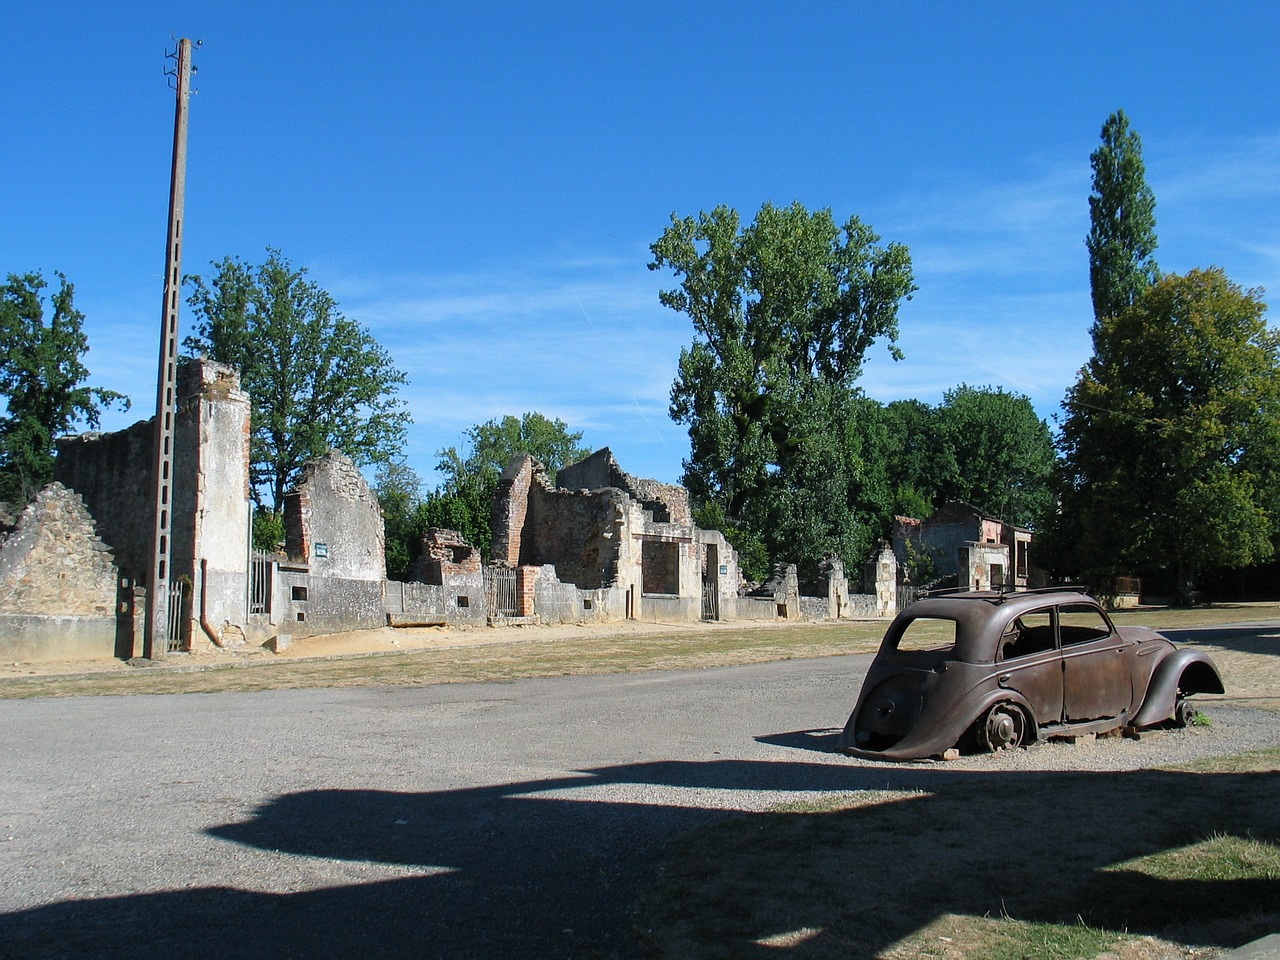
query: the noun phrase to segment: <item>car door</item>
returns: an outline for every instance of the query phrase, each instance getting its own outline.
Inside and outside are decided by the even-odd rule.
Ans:
[[[1128,643],[1120,638],[1100,610],[1091,604],[1062,604],[1058,609],[1059,635],[1062,649],[1065,716],[1068,722],[1078,722],[1119,716],[1130,708],[1132,697],[1131,681],[1125,654]]]
[[[996,665],[998,685],[1019,692],[1031,706],[1038,725],[1058,723],[1062,719],[1064,694],[1061,655],[1057,645],[1053,607],[1031,611],[1015,619],[1001,639]]]

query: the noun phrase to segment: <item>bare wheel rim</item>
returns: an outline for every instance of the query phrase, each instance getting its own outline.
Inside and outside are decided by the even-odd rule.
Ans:
[[[997,704],[988,711],[980,727],[980,741],[982,746],[989,751],[994,752],[1020,746],[1026,741],[1026,719],[1021,709],[1010,704]]]

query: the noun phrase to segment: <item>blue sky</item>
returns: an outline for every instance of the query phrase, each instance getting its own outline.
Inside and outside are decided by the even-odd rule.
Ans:
[[[0,272],[64,271],[86,316],[92,382],[133,396],[133,411],[104,418],[110,430],[153,412],[173,105],[163,72],[173,36],[201,39],[191,112],[184,273],[200,273],[228,253],[257,261],[277,246],[376,336],[411,380],[404,394],[415,418],[405,457],[433,486],[435,454],[480,420],[536,410],[583,430],[588,446],[611,446],[628,472],[676,482],[689,445],[683,428],[667,418],[668,391],[691,324],[656,301],[671,276],[648,271],[649,249],[670,218],[729,203],[749,219],[764,201],[831,208],[840,221],[854,214],[912,251],[919,291],[900,311],[902,362],[876,346],[861,385],[880,401],[914,397],[933,403],[959,382],[1022,391],[1050,419],[1089,351],[1087,254],[1089,158],[1105,116],[1122,106],[1142,137],[1165,271],[1218,264],[1241,285],[1280,289],[1280,4],[1258,2],[816,3],[195,3],[131,1],[34,4],[8,18],[1,69]]]

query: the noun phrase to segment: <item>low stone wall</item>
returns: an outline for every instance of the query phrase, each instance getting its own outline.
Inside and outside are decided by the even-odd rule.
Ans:
[[[831,603],[826,597],[813,597],[801,596],[799,599],[800,619],[810,621],[831,619]]]
[[[641,596],[639,620],[650,622],[687,622],[700,620],[701,616],[700,606],[697,599],[683,596],[645,594]]]
[[[115,617],[29,615],[0,613],[0,659],[10,662],[34,662],[68,659],[108,659],[117,655],[117,623]]]
[[[773,598],[761,597],[739,596],[735,602],[737,620],[765,621],[776,620],[779,616],[777,603]]]
[[[446,577],[443,584],[389,581],[384,582],[384,611],[388,616],[391,625],[411,625],[415,623],[443,623],[463,625],[482,625],[486,622],[485,594],[482,574],[478,571],[473,574]]]
[[[334,577],[313,577],[303,570],[282,566],[279,571],[274,609],[280,611],[275,626],[279,633],[302,637],[386,626],[382,581],[352,580]]]

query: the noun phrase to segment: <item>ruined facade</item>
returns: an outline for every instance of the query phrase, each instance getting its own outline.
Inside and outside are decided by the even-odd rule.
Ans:
[[[250,537],[249,458],[250,400],[241,390],[237,370],[202,358],[180,364],[174,435],[174,472],[171,532],[171,589],[184,598],[174,625],[181,646],[189,646],[197,636],[216,644],[239,641],[244,616],[246,589],[245,573]],[[103,541],[110,545],[125,589],[144,583],[149,571],[154,463],[154,419],[111,434],[88,433],[58,440],[54,479],[81,495]]]
[[[386,580],[384,527],[378,500],[352,459],[335,450],[308,463],[284,502],[285,549],[270,555],[251,549],[250,402],[234,369],[198,358],[180,365],[171,491],[170,636],[160,639],[161,652],[177,652],[207,645],[230,648],[274,644],[278,650],[297,637],[390,625],[637,620],[674,621],[882,616],[888,613],[874,596],[851,593],[842,564],[832,560],[819,585],[798,585],[793,567],[756,596],[739,596],[743,585],[735,551],[721,533],[696,527],[684,488],[628,475],[606,449],[561,470],[556,485],[531,457],[517,457],[503,476],[493,507],[493,557],[490,565],[454,531],[431,529],[408,583]],[[59,440],[55,482],[17,520],[0,514],[0,651],[19,659],[141,655],[152,520],[154,422],[147,419],[112,434],[90,433]]]
[[[899,562],[904,565],[918,557],[923,557],[932,574],[931,579],[954,579],[955,586],[973,589],[1025,589],[1034,577],[1028,559],[1032,534],[1029,530],[1009,524],[985,514],[972,505],[962,501],[950,501],[925,520],[901,517],[894,518],[893,547]]]
[[[307,463],[297,484],[285,497],[283,508],[286,535],[285,558],[273,560],[269,574],[257,579],[267,581],[259,607],[250,617],[249,630],[253,638],[284,635],[298,637],[381,626],[387,623],[382,601],[385,564],[383,520],[378,500],[355,463],[346,455],[333,450]]]
[[[493,563],[519,571],[519,595],[523,603],[519,615],[537,613],[558,620],[614,620],[695,621],[701,619],[734,619],[739,576],[736,553],[719,532],[699,530],[692,522],[687,492],[681,487],[633,477],[622,471],[606,447],[577,463],[561,469],[553,486],[541,465],[527,455],[515,458],[500,481],[493,508]]]

